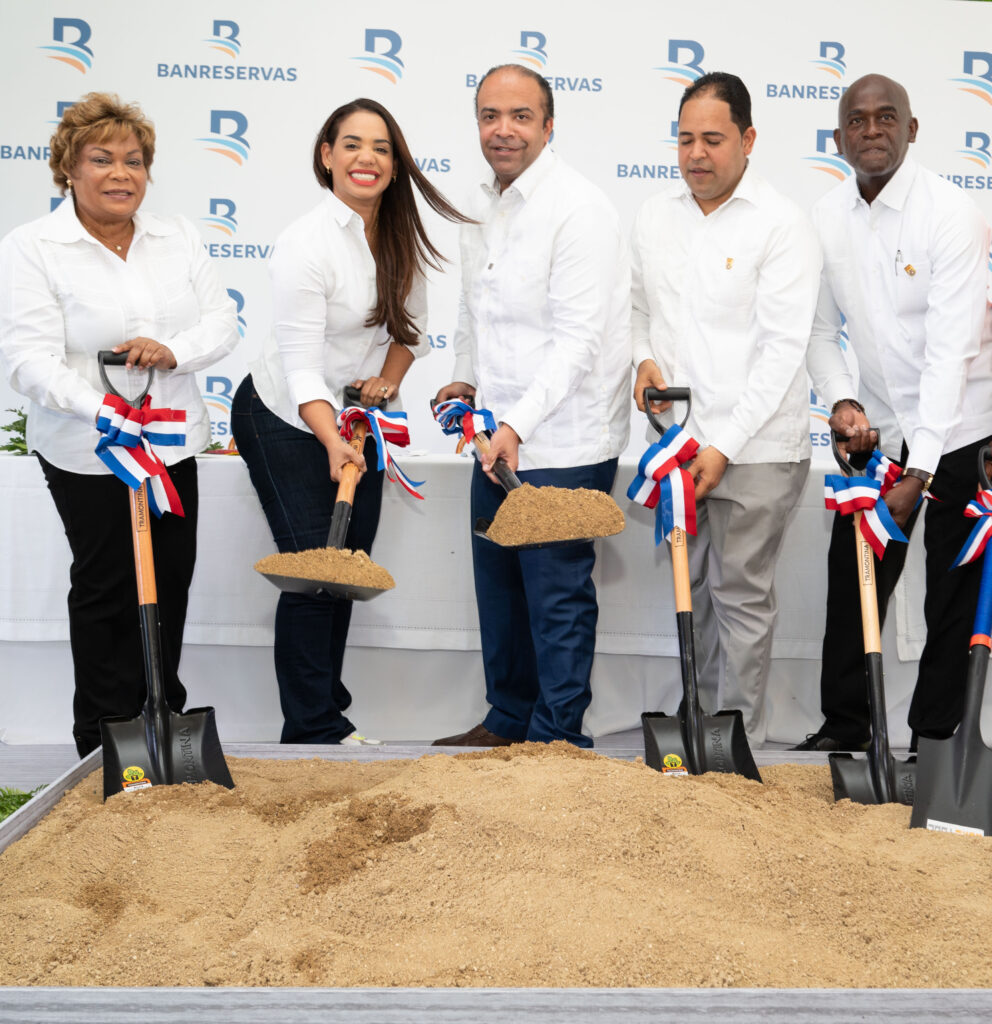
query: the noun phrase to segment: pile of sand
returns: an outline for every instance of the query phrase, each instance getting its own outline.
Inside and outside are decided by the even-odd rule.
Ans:
[[[726,775],[668,779],[641,764],[612,760],[559,743],[373,763],[231,759],[235,791],[206,784],[123,793],[102,804],[100,772],[80,783],[33,832],[0,855],[0,985],[703,986],[991,987],[992,840],[908,830],[908,807],[834,804],[827,767],[790,765],[763,769],[765,785]]]
[[[536,487],[527,483],[507,493],[486,533],[489,539],[503,546],[531,545],[559,541],[611,536],[621,532],[625,525],[624,515],[611,496],[601,491],[583,488],[572,489],[548,486]]]

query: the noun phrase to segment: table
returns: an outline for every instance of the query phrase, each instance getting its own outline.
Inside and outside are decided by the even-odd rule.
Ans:
[[[468,523],[469,459],[455,455],[400,456],[411,477],[425,480],[423,502],[387,483],[375,559],[395,576],[397,589],[355,608],[344,672],[355,699],[351,715],[361,730],[385,739],[427,740],[475,725],[486,711],[472,575]],[[235,456],[201,456],[198,560],[190,598],[182,671],[191,706],[215,705],[222,739],[243,742],[276,740],[282,724],[270,650],[277,592],[251,565],[274,548],[243,462]],[[4,455],[0,457],[0,561],[6,569],[0,584],[0,740],[10,743],[66,742],[70,736],[72,679],[65,600],[68,589],[68,545],[35,458]],[[599,542],[596,578],[601,610],[591,703],[584,728],[594,737],[637,727],[641,710],[675,710],[681,690],[668,548],[653,545],[653,513],[628,502],[623,494],[635,471],[632,462],[622,461],[615,494],[629,522],[623,534]],[[830,518],[822,504],[822,466],[814,468],[789,526],[776,577],[780,609],[769,690],[769,740],[793,743],[820,724],[818,683],[825,589],[823,573]],[[893,743],[909,743],[905,717],[923,637],[921,533],[917,532],[883,640]]]

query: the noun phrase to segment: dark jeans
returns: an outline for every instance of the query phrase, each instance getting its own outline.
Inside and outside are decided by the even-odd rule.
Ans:
[[[78,474],[56,468],[39,455],[39,460],[64,527],[72,555],[68,601],[70,640],[75,680],[73,735],[81,758],[101,745],[99,719],[116,716],[135,717],[141,712],[146,692],[130,514],[129,487],[111,474]],[[187,458],[168,468],[183,505],[185,518],[167,513],[159,519],[151,515],[151,525],[166,700],[172,710],[183,711],[187,695],[178,675],[189,588],[195,563],[198,504],[197,466],[194,458]]]
[[[963,509],[974,496],[977,485],[977,455],[986,440],[944,454],[939,463],[930,490],[939,501],[925,501],[926,595],[924,609],[928,633],[908,718],[912,731],[939,739],[951,735],[961,718],[971,635],[981,573],[981,561],[950,569],[976,521],[963,515]],[[824,733],[844,742],[862,742],[870,736],[858,579],[854,548],[853,516],[834,516],[828,560],[827,620],[823,646],[821,678],[821,708],[825,718]],[[905,563],[906,545],[890,541],[883,561],[875,559],[879,620],[884,622],[886,607]],[[904,532],[908,536],[921,509],[917,509]],[[908,454],[903,447],[903,465]]]
[[[280,553],[325,547],[338,486],[331,480],[326,449],[313,434],[290,425],[271,412],[257,396],[250,375],[240,384],[232,404],[232,431]],[[276,610],[274,660],[284,720],[282,743],[336,744],[356,729],[343,712],[351,705],[351,695],[341,679],[343,661],[353,602],[321,594],[311,596],[282,592]],[[369,468],[357,485],[345,547],[371,553],[380,515],[383,473],[376,470],[376,443],[369,437],[363,450]]]
[[[563,739],[583,747],[592,747],[592,740],[581,732],[583,716],[591,700],[590,678],[594,652],[598,607],[592,573],[596,558],[593,542],[523,550],[508,549],[473,535],[472,548],[487,698],[492,707],[483,724],[494,734],[513,740],[549,741]],[[617,459],[597,464],[564,469],[538,469],[517,473],[521,481],[533,485],[596,489],[609,493],[616,476]],[[475,463],[471,488],[471,519],[492,519],[507,494],[501,486],[492,483]]]

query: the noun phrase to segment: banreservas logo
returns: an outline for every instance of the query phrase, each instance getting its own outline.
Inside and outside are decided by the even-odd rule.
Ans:
[[[202,397],[207,408],[211,423],[211,434],[214,441],[228,441],[231,433],[230,424],[231,409],[234,390],[234,382],[226,376],[212,375],[206,377],[205,388]],[[229,290],[233,296],[238,294]]]
[[[828,174],[837,180],[842,181],[851,174],[851,167],[837,151],[834,141],[834,129],[818,129],[816,133],[816,155],[804,157],[804,161],[811,163],[813,168]]]
[[[952,78],[951,81],[958,83],[959,90],[975,96],[992,106],[992,53],[980,51],[963,51],[963,77]]]
[[[227,157],[241,166],[249,155],[250,145],[245,136],[249,122],[244,114],[236,110],[210,110],[210,136],[200,137],[196,140],[205,143],[208,151]],[[225,124],[233,124],[233,130],[227,131],[222,130]]]
[[[361,63],[362,69],[377,74],[393,84],[397,83],[403,74],[404,64],[399,55],[402,45],[402,37],[392,29],[366,29],[364,42],[365,48],[363,55],[351,58]]]
[[[701,64],[705,55],[704,47],[698,41],[686,39],[669,39],[668,44],[668,58],[669,64],[656,67],[655,70],[661,71],[664,77],[686,89],[706,73]]]
[[[846,90],[846,86],[835,84],[826,85],[814,82],[770,82],[765,84],[767,98],[819,100],[839,100]],[[846,50],[842,43],[835,41],[820,41],[819,46],[819,56],[808,61],[822,73],[832,78],[841,80],[845,77],[847,69],[844,57]]]
[[[0,146],[0,160],[34,160],[47,162],[50,155],[50,144],[27,144],[11,142],[2,142]],[[47,126],[57,126],[65,110],[72,105],[74,101],[58,101],[56,105],[57,119],[46,122]],[[51,208],[54,209],[57,203]]]
[[[298,70],[295,66],[289,67],[274,65],[238,64],[242,49],[240,24],[231,20],[219,19],[213,21],[211,27],[212,34],[202,40],[208,48],[224,55],[230,61],[225,64],[211,64],[191,62],[161,61],[156,63],[156,74],[158,78],[175,79],[229,80],[271,83],[279,82],[290,83],[298,81]]]
[[[518,63],[530,67],[542,75],[552,90],[560,92],[602,92],[604,86],[603,77],[596,75],[563,73],[543,74],[550,59],[547,47],[547,36],[541,32],[530,30],[520,32],[520,47],[510,50],[510,63]],[[476,89],[482,75],[469,73],[465,77],[466,88]]]
[[[957,150],[958,155],[962,157],[962,161],[987,172],[992,171],[992,138],[989,133],[978,131],[965,131],[965,148]],[[961,188],[968,190],[992,190],[992,173],[975,173],[969,167],[969,173],[948,173],[941,175]]]
[[[49,51],[47,56],[51,59],[61,62],[85,74],[92,67],[94,56],[93,50],[87,45],[92,33],[90,25],[80,18],[53,18],[53,43],[38,48]]]
[[[266,259],[271,255],[273,247],[271,243],[265,244],[235,242],[231,243],[206,241],[204,247],[210,256],[217,259]],[[236,215],[237,207],[233,200],[226,198],[210,198],[209,203],[209,215],[199,218],[212,229],[230,238],[234,237],[238,230]]]
[[[682,179],[677,159],[675,163],[635,162],[617,163],[617,179],[642,179],[675,180]],[[671,136],[662,141],[663,148],[677,154],[678,148],[678,122],[673,120],[670,124]]]

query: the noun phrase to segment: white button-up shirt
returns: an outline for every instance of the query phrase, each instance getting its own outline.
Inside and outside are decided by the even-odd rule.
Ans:
[[[692,414],[685,428],[703,445],[713,445],[733,463],[795,462],[810,456],[808,397],[805,358],[819,282],[820,253],[811,224],[797,206],[747,168],[732,196],[706,216],[683,181],[648,199],[638,214],[632,237],[632,328],[635,365],[653,358],[669,386],[692,388]]]
[[[272,289],[273,332],[263,344],[261,356],[250,364],[254,387],[267,408],[287,422],[309,432],[298,411],[301,404],[321,398],[340,411],[344,386],[380,373],[391,341],[385,326],[366,327],[366,321],[377,300],[376,265],[365,236],[362,218],[329,191],[318,206],[289,225],[277,239],[269,267]],[[416,326],[419,341],[410,351],[418,358],[430,351],[426,336],[426,287],[423,275],[417,272],[406,306]],[[389,408],[401,408],[397,400]]]
[[[233,350],[239,339],[235,305],[223,287],[193,225],[184,218],[135,213],[135,233],[125,262],[92,237],[77,219],[72,198],[67,198],[50,214],[13,230],[0,244],[0,355],[12,388],[29,398],[27,444],[58,468],[86,475],[110,472],[94,453],[99,437],[94,423],[105,393],[95,353],[142,335],[169,346],[177,361],[176,369],[156,371],[151,391],[154,406],[186,410],[186,445],[155,449],[167,465],[203,450],[210,441],[210,420],[194,374]],[[110,368],[111,382],[128,398],[144,385],[128,389],[123,369]]]
[[[979,209],[963,191],[907,158],[870,206],[860,195],[854,175],[818,201],[812,213],[824,251],[822,288],[809,351],[809,372],[828,407],[840,399],[855,396],[854,381],[838,345],[843,317],[860,373],[859,398],[873,424],[880,426],[887,451],[886,426],[893,424],[908,443],[908,465],[932,473],[941,455],[992,434],[992,333],[982,342],[988,280],[989,229]]]
[[[545,148],[533,164],[500,194],[489,180],[465,211],[481,223],[461,227],[462,296],[458,329],[455,338],[455,379],[477,386],[477,403],[492,410],[498,422],[505,422],[521,437],[520,469],[555,468],[594,464],[619,456],[628,439],[630,362],[628,261],[617,214],[602,192]]]

